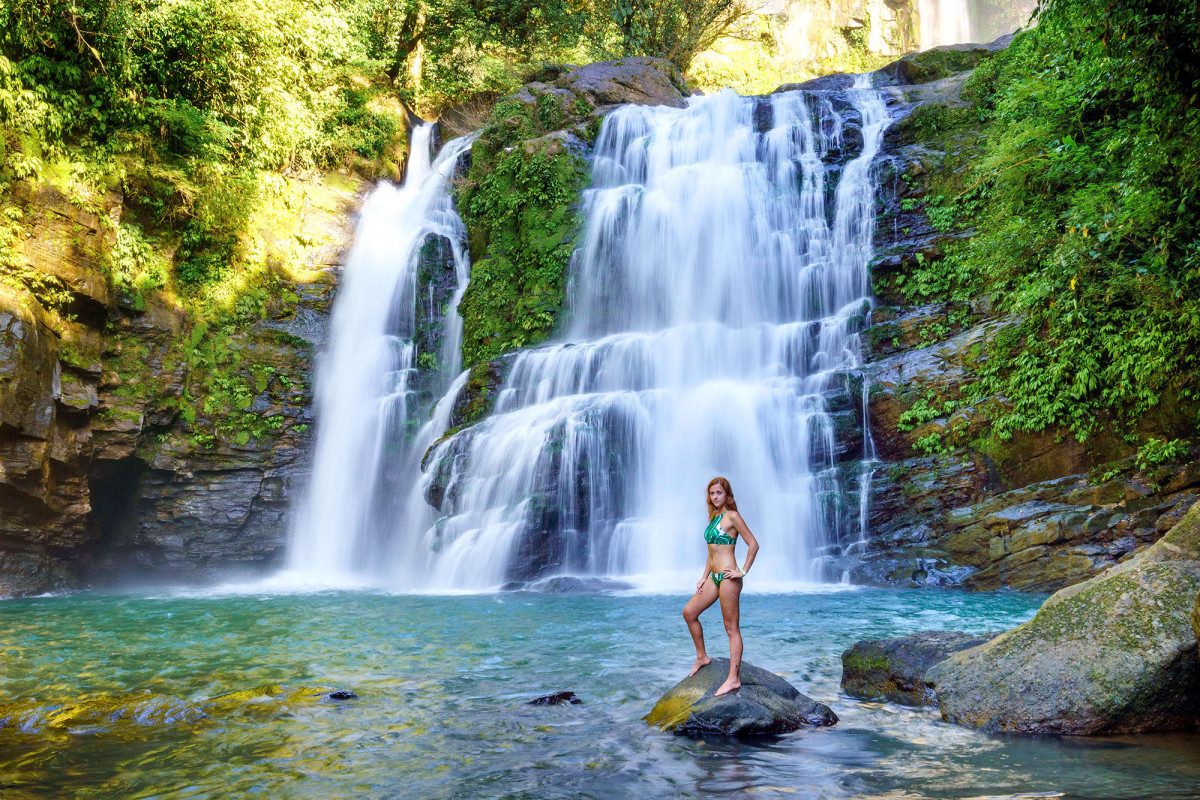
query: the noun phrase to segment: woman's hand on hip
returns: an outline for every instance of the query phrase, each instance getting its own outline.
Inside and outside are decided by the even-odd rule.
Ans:
[[[723,571],[726,578],[736,579],[743,578],[746,573],[738,568]]]

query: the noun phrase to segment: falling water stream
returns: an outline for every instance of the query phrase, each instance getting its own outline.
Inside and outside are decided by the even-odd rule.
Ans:
[[[319,423],[312,479],[292,532],[288,568],[328,583],[353,583],[370,570],[379,526],[392,518],[396,487],[413,484],[422,451],[445,429],[449,403],[442,403],[414,438],[409,425],[418,420],[413,382],[417,357],[414,341],[418,312],[436,313],[431,304],[418,297],[417,275],[422,249],[432,238],[446,242],[457,286],[443,320],[442,386],[461,387],[462,379],[451,381],[459,369],[462,322],[456,310],[469,275],[464,226],[451,200],[450,180],[474,137],[465,137],[448,142],[432,162],[433,125],[425,124],[413,130],[405,185],[380,184],[365,202],[335,304],[329,346],[319,365],[315,406]]]
[[[921,51],[935,47],[969,42],[973,41],[972,16],[970,10],[970,0],[918,0],[917,7],[919,22],[919,42]]]
[[[480,591],[512,580],[561,573],[644,577],[660,585],[685,585],[696,577],[704,484],[714,473],[730,476],[747,519],[771,553],[757,568],[760,582],[823,582],[840,578],[828,563],[845,536],[858,540],[862,511],[846,490],[848,463],[865,456],[848,372],[858,366],[875,216],[873,166],[888,119],[883,97],[861,76],[851,90],[742,97],[728,91],[691,99],[686,108],[625,106],[606,118],[593,153],[591,186],[583,198],[584,233],[572,263],[566,326],[558,342],[516,354],[489,418],[438,443],[417,483],[393,493],[402,514],[368,519],[382,467],[378,442],[404,411],[403,378],[376,379],[370,394],[367,370],[402,376],[412,360],[403,340],[383,335],[392,346],[368,365],[363,348],[349,347],[359,391],[338,390],[341,401],[320,405],[319,420],[336,413],[358,420],[360,443],[330,444],[343,484],[322,485],[322,449],[306,522],[297,539],[292,566],[347,569],[412,588]],[[409,250],[392,245],[393,269],[404,266]],[[426,226],[410,216],[404,236],[410,240]],[[354,324],[367,326],[369,309],[353,311]],[[341,374],[336,342],[328,374]],[[411,172],[402,194],[411,192],[420,173]],[[334,317],[355,306],[347,299]]]

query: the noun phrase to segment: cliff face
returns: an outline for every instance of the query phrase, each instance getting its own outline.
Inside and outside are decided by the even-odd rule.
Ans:
[[[258,318],[212,333],[169,300],[154,295],[137,302],[117,291],[109,278],[123,202],[115,195],[103,199],[103,213],[85,209],[50,185],[19,184],[12,195],[30,235],[19,243],[25,262],[43,278],[33,284],[0,283],[0,596],[58,590],[126,573],[141,579],[202,578],[216,570],[260,569],[281,554],[290,498],[303,478],[314,348],[322,341],[333,284],[329,274],[270,299]],[[332,205],[306,214],[307,234],[327,243],[314,251],[314,268],[333,265],[346,237],[357,184],[341,186]],[[237,432],[221,426],[233,411],[260,422]]]
[[[1003,39],[993,46],[948,48],[905,58],[880,72],[878,80],[893,84],[898,120],[888,134],[883,186],[886,206],[881,213],[873,273],[878,305],[873,312],[865,377],[869,385],[870,428],[882,459],[871,480],[871,540],[861,560],[849,566],[852,580],[868,584],[1052,591],[1089,578],[1163,536],[1200,495],[1200,462],[1187,460],[1139,469],[1130,443],[1105,431],[1082,444],[1063,430],[1018,434],[1003,443],[988,435],[986,416],[962,397],[985,353],[984,345],[1012,322],[997,313],[988,297],[978,297],[970,304],[907,305],[902,288],[918,263],[942,258],[948,243],[971,232],[944,233],[932,225],[925,209],[932,175],[952,170],[953,161],[971,157],[971,126],[947,136],[946,115],[975,113],[961,92],[970,68],[1006,43]],[[1171,426],[1171,420],[1147,420],[1147,426]]]

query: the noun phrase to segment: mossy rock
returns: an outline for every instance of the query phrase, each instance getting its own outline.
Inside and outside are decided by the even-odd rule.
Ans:
[[[728,675],[729,659],[717,658],[693,675],[682,680],[664,695],[644,719],[651,725],[679,734],[697,736],[710,734],[745,737],[781,734],[794,731],[804,726],[832,726],[839,719],[830,708],[802,694],[783,678],[746,662],[742,663],[739,673],[742,687],[734,692],[718,697],[713,695]]]
[[[983,644],[988,638],[955,631],[924,631],[907,636],[888,639],[860,641],[842,654],[842,688],[847,694],[864,699],[881,699],[905,705],[936,705],[936,698],[926,682],[925,675],[930,668],[953,653]]]
[[[1061,590],[1050,597],[1032,620],[981,646],[953,655],[928,672],[944,719],[991,731],[1077,735],[1136,733],[1192,729],[1200,717],[1200,657],[1193,617],[1200,588],[1200,506],[1199,502],[1161,539],[1145,551],[1089,580]]]
[[[294,706],[328,702],[333,703],[355,698],[355,693],[323,686],[291,686],[275,684],[230,693],[199,701],[188,701],[171,695],[149,692],[121,695],[101,694],[82,698],[71,703],[50,705],[34,700],[23,701],[0,708],[0,730],[15,729],[25,733],[86,730],[96,732],[124,725],[158,726],[195,723],[208,718],[219,718],[242,714],[275,714]]]
[[[973,69],[1007,44],[1011,37],[1003,37],[995,42],[988,44],[960,44],[938,47],[908,55],[880,69],[878,73],[899,85],[924,84],[939,80]]]

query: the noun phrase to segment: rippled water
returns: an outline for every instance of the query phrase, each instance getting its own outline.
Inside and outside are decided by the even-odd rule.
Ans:
[[[639,719],[690,664],[690,646],[675,596],[558,596],[542,595],[408,596],[358,593],[205,597],[90,594],[0,602],[0,705],[34,697],[44,703],[66,702],[88,693],[150,690],[195,699],[274,682],[321,684],[354,689],[361,699],[343,704],[324,703],[171,726],[127,726],[105,732],[40,735],[0,730],[0,797],[197,797],[201,796],[474,798],[667,797],[712,794],[812,797],[968,797],[1047,792],[1087,798],[1194,797],[1200,782],[1200,738],[1185,736],[1079,741],[992,737],[942,723],[934,713],[854,700],[839,693],[840,652],[856,640],[926,629],[995,630],[1028,618],[1041,599],[1016,594],[853,590],[806,594],[744,595],[743,611],[748,660],[784,675],[803,691],[831,705],[842,719],[836,728],[804,731],[763,743],[690,740],[651,730]],[[557,690],[575,690],[585,704],[565,707],[528,707],[529,698]],[[724,652],[725,638],[715,611],[704,617],[713,654]]]

